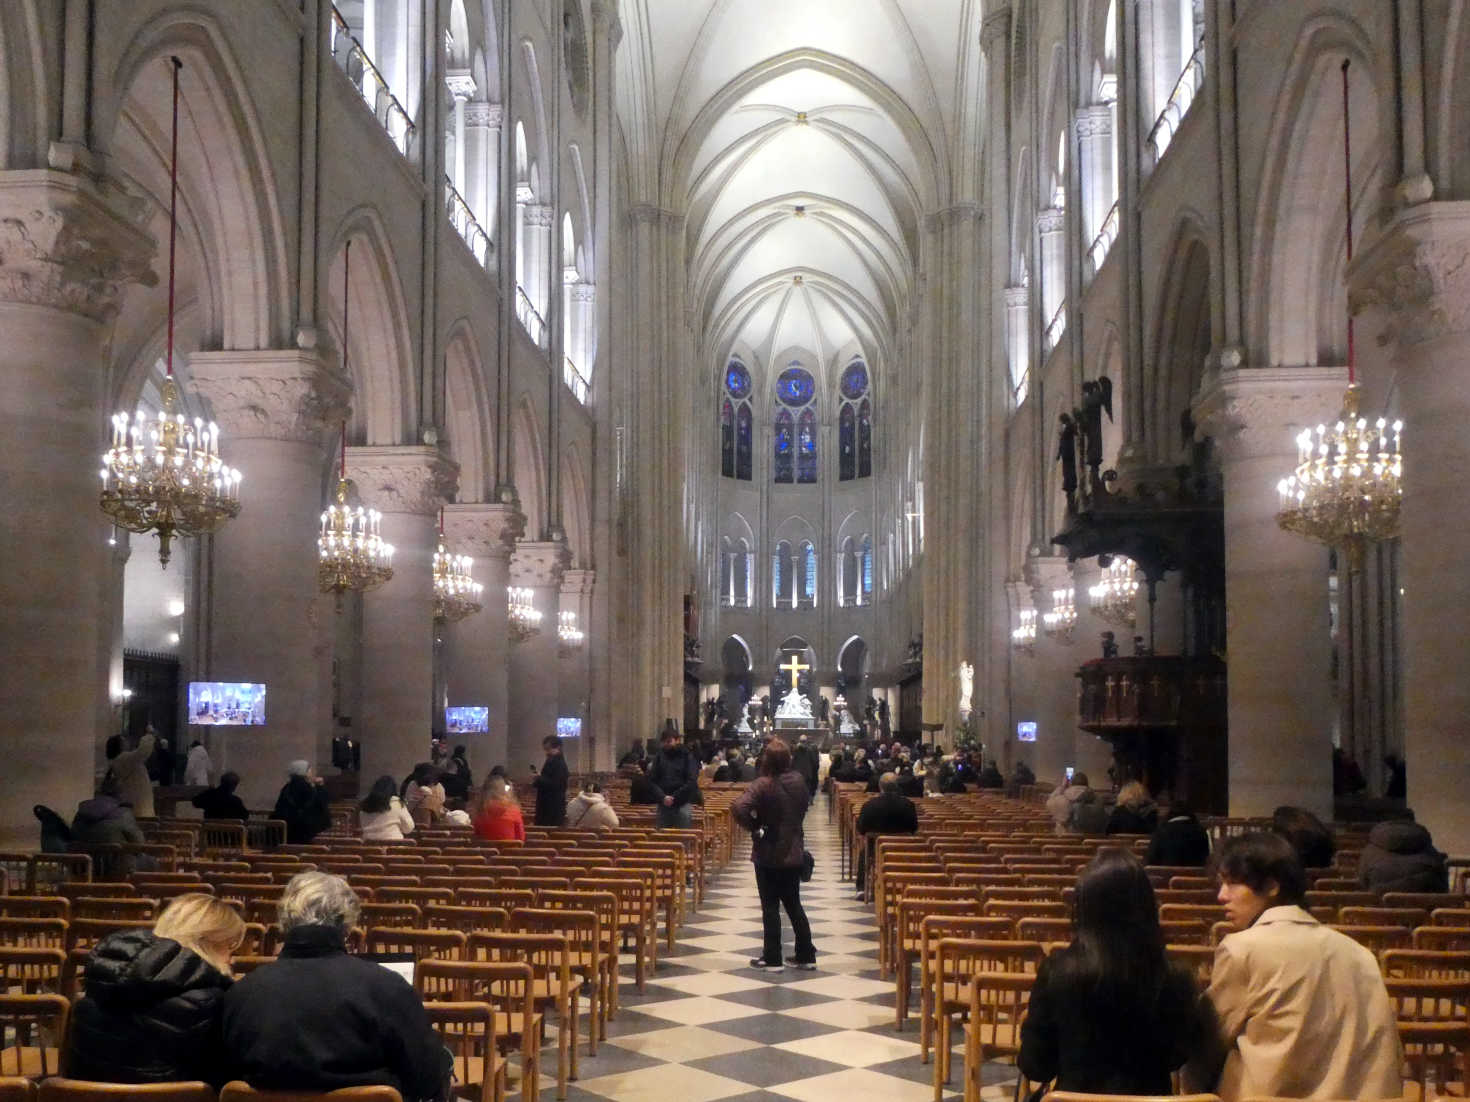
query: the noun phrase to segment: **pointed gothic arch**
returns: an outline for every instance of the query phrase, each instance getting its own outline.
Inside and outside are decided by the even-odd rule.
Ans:
[[[483,359],[472,327],[465,318],[451,328],[445,348],[445,424],[448,454],[459,464],[458,501],[467,503],[494,501],[494,424]]]

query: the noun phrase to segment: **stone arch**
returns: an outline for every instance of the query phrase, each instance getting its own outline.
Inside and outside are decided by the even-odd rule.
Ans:
[[[458,500],[462,502],[494,501],[494,420],[491,414],[491,399],[487,388],[484,362],[472,326],[462,318],[451,329],[445,348],[445,424],[449,454],[459,464]]]
[[[1275,152],[1266,161],[1254,216],[1253,248],[1250,260],[1248,332],[1253,361],[1265,365],[1310,365],[1335,358],[1345,347],[1346,304],[1343,283],[1342,127],[1340,69],[1344,56],[1352,60],[1355,224],[1360,227],[1380,202],[1374,178],[1383,171],[1381,92],[1390,83],[1375,68],[1376,51],[1359,24],[1336,16],[1320,15],[1306,21],[1295,46],[1270,121],[1265,148]]]
[[[41,23],[37,0],[20,0],[0,6],[0,55],[6,62],[0,81],[0,169],[33,168],[41,163],[47,146],[48,123],[57,112],[54,91],[48,79]]]
[[[525,529],[528,539],[536,540],[542,537],[547,524],[544,450],[538,417],[529,396],[522,395],[513,411],[511,427],[511,476],[519,498],[521,511],[526,519]]]
[[[1213,263],[1201,222],[1189,217],[1178,226],[1161,287],[1157,315],[1157,338],[1150,377],[1143,397],[1146,421],[1139,436],[1149,441],[1152,453],[1160,460],[1171,459],[1178,447],[1181,415],[1190,409],[1204,373],[1206,357],[1213,346]]]
[[[569,549],[577,566],[585,568],[592,562],[591,533],[592,529],[591,506],[586,459],[580,446],[574,443],[564,452],[561,463],[561,479],[564,496],[563,520]]]
[[[1097,343],[1098,351],[1088,378],[1106,376],[1111,380],[1113,389],[1113,419],[1103,418],[1103,468],[1116,467],[1118,453],[1127,434],[1126,416],[1127,410],[1126,387],[1134,384],[1133,380],[1123,378],[1123,351],[1120,330],[1115,320],[1109,318],[1101,325],[1101,340]]]
[[[284,346],[288,340],[291,315],[283,217],[266,141],[241,69],[222,29],[211,16],[193,11],[175,9],[146,23],[122,52],[115,70],[98,79],[94,131],[99,149],[166,203],[171,76],[166,59],[173,54],[183,62],[180,125],[180,213],[197,226],[200,256],[199,280],[208,287],[202,343],[207,348],[252,349]]]
[[[343,348],[343,286],[349,240],[351,257],[348,366],[354,389],[353,411],[348,426],[349,439],[358,444],[381,445],[416,443],[417,393],[408,310],[398,270],[381,216],[374,208],[365,205],[346,214],[333,238],[321,293],[327,325],[338,348]]]

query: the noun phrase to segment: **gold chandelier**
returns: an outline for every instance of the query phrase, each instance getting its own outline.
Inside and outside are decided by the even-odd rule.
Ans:
[[[1088,589],[1091,613],[1107,622],[1132,628],[1136,623],[1136,600],[1140,587],[1136,574],[1136,564],[1128,557],[1115,556],[1102,573],[1098,582]]]
[[[586,636],[577,626],[577,613],[573,610],[563,610],[559,613],[558,634],[558,642],[562,649],[573,650],[582,646]]]
[[[1281,528],[1333,547],[1345,549],[1353,566],[1360,566],[1365,543],[1390,540],[1399,536],[1402,495],[1402,422],[1380,418],[1374,423],[1359,415],[1359,390],[1355,378],[1354,320],[1350,313],[1347,320],[1348,385],[1338,420],[1333,426],[1318,425],[1315,431],[1305,430],[1297,437],[1298,459],[1294,472],[1277,484],[1280,503],[1277,518]],[[1353,253],[1348,59],[1341,64],[1344,125],[1346,228],[1346,258],[1350,265]]]
[[[534,592],[531,588],[511,586],[508,590],[508,614],[510,635],[513,642],[520,643],[539,633],[543,614],[534,607]]]
[[[173,370],[175,311],[179,85],[180,60],[172,57],[173,109],[170,174],[169,265],[167,320],[166,373],[162,388],[162,407],[152,425],[141,408],[132,418],[125,411],[113,415],[111,446],[102,457],[100,506],[116,525],[134,533],[155,532],[158,538],[160,563],[165,569],[170,559],[172,539],[211,533],[240,512],[240,472],[225,465],[219,454],[219,428],[196,417],[191,424],[179,410],[180,392]]]
[[[1033,654],[1037,636],[1037,613],[1035,609],[1027,608],[1018,611],[1019,624],[1011,633],[1012,647],[1019,652],[1027,654]]]
[[[482,609],[479,599],[484,587],[472,579],[473,558],[466,555],[455,555],[448,552],[444,544],[443,513],[441,508],[439,523],[439,541],[432,565],[434,589],[434,615],[438,621],[457,622]]]
[[[1045,613],[1042,619],[1045,633],[1048,637],[1065,642],[1071,642],[1077,620],[1077,612],[1075,604],[1075,590],[1071,587],[1052,590],[1052,608]]]

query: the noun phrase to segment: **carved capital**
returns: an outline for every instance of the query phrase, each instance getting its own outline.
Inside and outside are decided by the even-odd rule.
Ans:
[[[456,99],[468,101],[474,94],[476,87],[475,79],[469,70],[450,69],[446,74],[445,79],[446,86],[452,97]]]
[[[523,207],[526,226],[537,228],[550,228],[554,215],[554,208],[548,204],[528,203]]]
[[[574,283],[566,284],[571,301],[581,303],[596,303],[596,285],[589,282],[579,281]]]
[[[1008,310],[1020,309],[1025,310],[1029,304],[1030,291],[1029,286],[1023,284],[1005,287],[1003,291],[1004,304]]]
[[[1331,367],[1270,368],[1230,367],[1208,374],[1192,406],[1197,438],[1212,437],[1226,460],[1268,456],[1290,457],[1296,455],[1295,435],[1303,428],[1334,419],[1339,409],[1347,383],[1346,369]]]
[[[1407,347],[1452,335],[1470,335],[1470,203],[1464,202],[1425,203],[1399,212],[1376,240],[1355,259],[1348,272],[1350,308],[1354,314],[1372,312],[1380,314],[1379,342]]]
[[[158,280],[151,267],[157,245],[146,229],[147,205],[81,176],[49,170],[25,170],[0,173],[0,301],[50,307],[104,322],[114,316],[124,286],[133,282],[152,287]]]
[[[1058,208],[1048,208],[1038,213],[1036,220],[1037,231],[1042,234],[1063,232],[1065,225],[1065,210]]]
[[[345,420],[350,413],[351,383],[347,377],[327,365],[315,351],[279,350],[195,352],[187,359],[194,390],[209,402],[214,419],[219,423],[227,439],[263,438],[319,444],[325,433]]]
[[[597,571],[584,569],[566,569],[563,574],[561,589],[562,596],[576,599],[590,596],[594,590]]]
[[[1096,105],[1078,108],[1074,125],[1078,139],[1101,138],[1110,137],[1113,132],[1112,111],[1107,105]]]
[[[509,561],[525,529],[525,517],[515,506],[500,504],[449,504],[444,507],[444,521],[446,537],[458,553],[468,554],[478,559]]]
[[[410,514],[432,516],[455,490],[459,466],[443,456],[437,447],[411,446],[360,446],[348,448],[347,465],[348,474],[357,487],[362,503],[383,513]]]
[[[464,106],[465,118],[465,126],[470,127],[483,127],[498,130],[503,126],[504,111],[502,105],[485,102],[470,102]]]
[[[511,585],[539,588],[546,587],[560,587],[562,578],[573,557],[563,541],[533,541],[521,540],[516,543],[510,566]]]
[[[595,34],[607,36],[610,48],[616,48],[623,36],[623,29],[616,0],[593,0],[591,11]]]

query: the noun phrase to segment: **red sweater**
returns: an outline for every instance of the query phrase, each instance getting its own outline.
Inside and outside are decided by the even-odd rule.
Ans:
[[[524,840],[526,836],[523,818],[520,807],[516,804],[507,802],[486,804],[474,822],[474,831],[478,837],[489,841]]]

